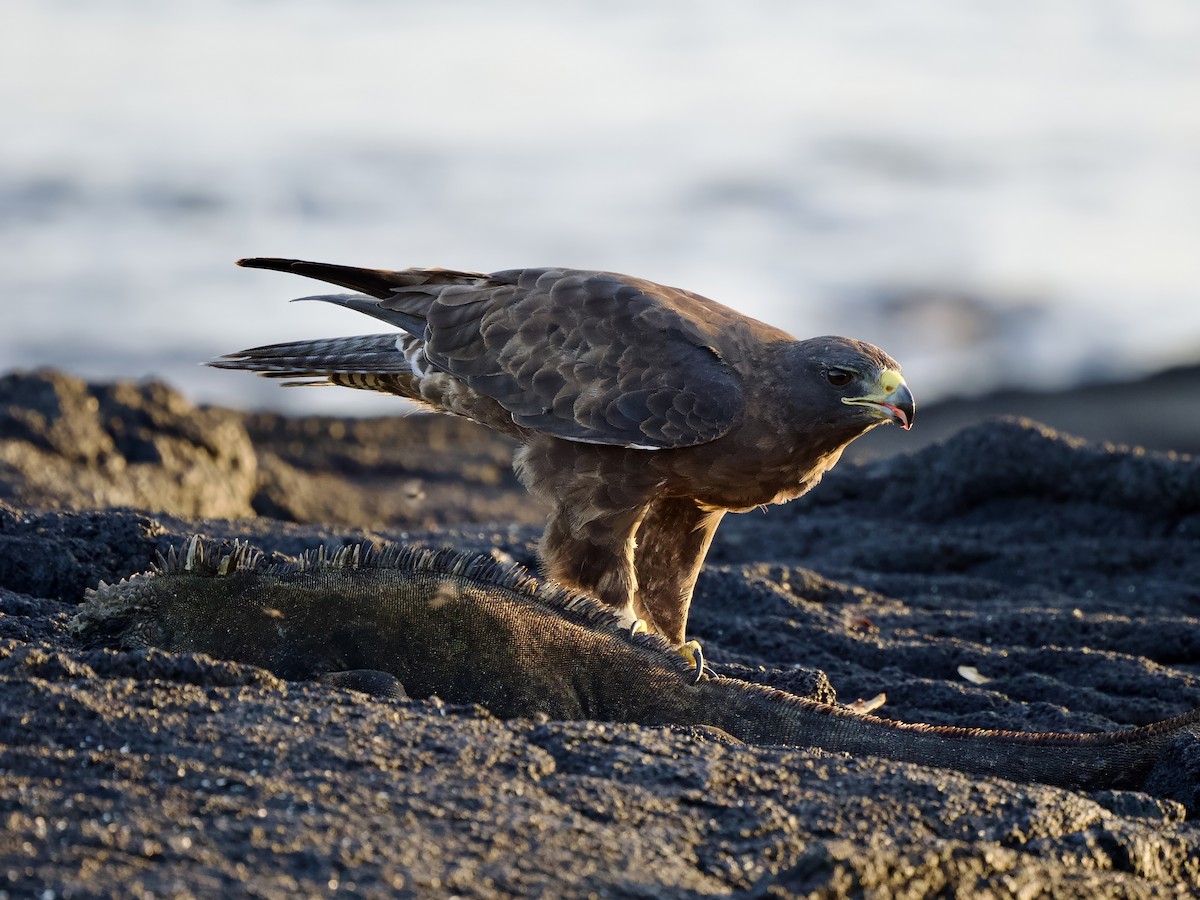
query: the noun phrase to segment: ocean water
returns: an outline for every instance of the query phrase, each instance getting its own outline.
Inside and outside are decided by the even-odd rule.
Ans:
[[[383,267],[440,266],[488,271],[531,264],[619,270],[695,290],[803,336],[840,332],[878,343],[901,360],[919,401],[1010,385],[1062,386],[1200,360],[1200,8],[1191,0],[1011,0],[1001,3],[769,0],[694,2],[407,0],[212,0],[203,4],[11,0],[0,39],[0,369],[56,365],[94,378],[162,376],[198,399],[236,406],[367,413],[395,410],[395,401],[337,389],[295,389],[197,364],[208,357],[264,342],[377,331],[375,323],[344,310],[284,302],[315,288],[292,276],[235,269],[236,257],[272,254]]]

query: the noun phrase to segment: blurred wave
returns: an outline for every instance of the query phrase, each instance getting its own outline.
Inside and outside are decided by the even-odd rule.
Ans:
[[[229,0],[187,6],[123,0],[100,4],[43,0],[10,5],[0,43],[0,100],[10,124],[0,148],[0,363],[6,368],[56,365],[91,377],[161,375],[199,398],[231,405],[356,412],[395,410],[394,402],[345,391],[297,391],[196,365],[210,356],[273,340],[374,331],[373,323],[342,311],[282,302],[312,290],[299,280],[233,268],[239,255],[287,255],[376,266],[438,265],[487,271],[523,265],[571,265],[628,272],[698,291],[800,335],[840,332],[876,342],[900,359],[921,399],[1006,386],[1062,386],[1200,360],[1200,7],[1183,0],[988,4],[758,1],[736,4],[533,3]]]

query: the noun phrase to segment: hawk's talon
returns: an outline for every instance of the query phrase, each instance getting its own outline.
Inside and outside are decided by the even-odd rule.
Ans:
[[[645,621],[636,617],[629,627],[629,635],[647,634],[649,633],[647,625]]]
[[[693,640],[685,643],[679,647],[679,652],[694,668],[692,684],[698,684],[706,674],[713,674],[711,669],[706,666],[702,647],[698,641]]]

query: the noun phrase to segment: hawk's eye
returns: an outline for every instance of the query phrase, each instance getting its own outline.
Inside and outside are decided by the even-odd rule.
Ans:
[[[840,387],[849,384],[853,377],[853,373],[843,369],[837,368],[832,368],[826,371],[826,377],[829,383],[835,386]]]

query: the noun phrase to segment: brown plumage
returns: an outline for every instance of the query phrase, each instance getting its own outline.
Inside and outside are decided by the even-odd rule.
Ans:
[[[696,577],[723,514],[798,497],[818,482],[849,442],[884,421],[911,427],[915,406],[896,362],[876,347],[840,336],[800,340],[694,293],[618,274],[564,269],[526,269],[484,274],[431,269],[374,270],[281,259],[246,259],[242,266],[295,272],[363,293],[312,297],[364,312],[400,329],[390,334],[278,344],[229,354],[211,365],[393,393],[484,423],[521,442],[514,464],[522,483],[551,509],[540,552],[548,577],[590,593],[681,645]]]

